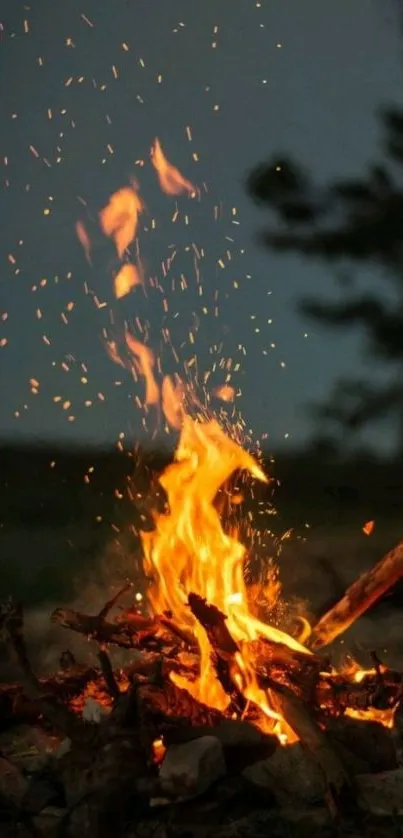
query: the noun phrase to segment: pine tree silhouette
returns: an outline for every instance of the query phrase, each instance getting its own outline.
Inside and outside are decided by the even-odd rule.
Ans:
[[[397,419],[400,430],[400,445],[403,452],[403,110],[388,109],[381,112],[386,162],[371,165],[361,179],[338,180],[322,189],[317,188],[308,175],[289,159],[274,159],[252,171],[248,179],[248,190],[258,204],[269,207],[274,213],[276,224],[262,233],[262,242],[276,252],[295,252],[333,264],[347,261],[362,265],[377,265],[384,269],[377,291],[358,292],[346,287],[343,302],[318,302],[316,298],[301,300],[301,310],[318,321],[335,328],[364,326],[370,353],[385,364],[385,383],[381,385],[353,377],[339,381],[327,402],[318,410],[323,417],[341,422],[344,427],[356,429],[389,415]],[[385,294],[385,285],[393,282],[395,300],[392,304],[390,294]]]

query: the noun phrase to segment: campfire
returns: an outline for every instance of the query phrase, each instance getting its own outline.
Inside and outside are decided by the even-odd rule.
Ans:
[[[133,593],[131,579],[94,616],[59,607],[51,617],[54,623],[83,635],[98,649],[98,667],[79,664],[68,650],[62,655],[59,672],[45,680],[35,677],[25,646],[22,606],[10,600],[0,609],[2,635],[21,672],[21,683],[0,686],[0,706],[4,728],[25,722],[58,736],[58,754],[53,763],[53,790],[47,798],[25,788],[13,817],[27,820],[46,807],[53,793],[61,802],[63,834],[74,836],[140,835],[139,824],[155,824],[155,812],[171,811],[173,803],[193,801],[209,790],[234,806],[241,787],[244,818],[249,810],[242,784],[251,781],[251,766],[265,763],[272,781],[266,785],[266,801],[259,808],[272,809],[279,805],[280,763],[299,752],[307,776],[318,777],[315,805],[326,809],[326,817],[352,819],[367,805],[371,776],[399,771],[401,752],[401,705],[403,674],[390,670],[373,651],[371,668],[363,670],[352,659],[336,669],[327,647],[362,615],[403,575],[403,543],[395,548],[351,586],[340,601],[311,626],[303,613],[295,622],[292,634],[272,619],[263,620],[256,603],[256,585],[250,588],[245,580],[246,550],[235,527],[229,527],[219,498],[234,474],[244,473],[251,481],[270,482],[257,459],[244,448],[238,434],[232,436],[203,408],[190,388],[168,377],[156,378],[154,354],[125,325],[121,342],[107,338],[109,357],[145,380],[145,404],[161,410],[168,424],[180,432],[174,460],[158,478],[167,502],[153,514],[153,529],[141,533],[147,609],[140,607],[134,595],[130,606],[120,607],[121,596]],[[143,204],[134,185],[118,191],[99,216],[103,234],[113,238],[120,263],[114,281],[116,298],[130,293],[143,281],[140,266],[127,261],[125,253],[135,236]],[[167,193],[197,195],[197,189],[168,162],[157,140],[150,156],[162,189]],[[268,577],[262,583],[267,615],[274,614],[282,591],[277,579]],[[114,669],[108,653],[113,645],[133,652],[124,669]],[[90,238],[81,222],[76,229],[89,259],[91,255]],[[238,780],[224,796],[222,783],[229,775]],[[228,835],[221,822],[205,834]],[[221,392],[225,402],[233,397],[228,381]],[[288,762],[289,782],[295,768]],[[195,821],[205,816],[200,808]]]

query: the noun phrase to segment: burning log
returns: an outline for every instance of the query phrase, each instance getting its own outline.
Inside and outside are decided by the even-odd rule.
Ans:
[[[399,542],[397,546],[388,552],[378,564],[370,570],[361,575],[347,590],[342,599],[321,618],[313,629],[309,642],[310,648],[317,649],[330,644],[336,637],[345,631],[387,591],[403,576],[403,542]]]
[[[68,704],[81,694],[89,683],[98,679],[99,675],[98,670],[92,667],[76,666],[68,672],[59,671],[53,677],[38,679],[38,684],[42,697],[47,701],[57,701]],[[41,704],[36,698],[27,696],[22,683],[0,684],[0,715],[1,723],[0,727],[4,728],[12,724],[23,722],[37,722],[43,719]]]
[[[348,814],[355,806],[355,794],[352,781],[328,739],[315,720],[312,710],[287,687],[266,676],[264,686],[269,692],[273,708],[280,714],[310,753],[322,771],[326,787],[326,801],[331,815]],[[192,612],[205,628],[211,644],[218,657],[233,663],[239,648],[232,638],[226,625],[225,616],[215,606],[207,604],[202,598],[195,594],[190,594],[189,602]],[[230,679],[234,677],[232,668],[228,666],[228,675]],[[256,672],[257,683],[261,683],[258,672]]]
[[[0,608],[0,628],[11,657],[20,667],[22,674],[24,691],[27,697],[36,702],[44,716],[48,718],[55,730],[61,732],[64,736],[73,740],[81,737],[83,729],[83,723],[61,703],[54,702],[44,697],[39,681],[33,672],[28,657],[23,634],[23,610],[21,605],[10,600]]]
[[[157,651],[180,644],[192,649],[196,648],[195,639],[178,627],[170,617],[166,615],[155,617],[145,617],[134,611],[125,611],[123,615],[112,621],[107,621],[104,616],[104,607],[98,615],[88,615],[70,609],[58,608],[50,615],[53,622],[86,636],[102,645],[113,644],[123,648],[130,649]]]

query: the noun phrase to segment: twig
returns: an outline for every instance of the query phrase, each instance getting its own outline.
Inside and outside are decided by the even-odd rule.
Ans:
[[[55,702],[51,702],[43,696],[40,683],[33,671],[30,664],[23,635],[23,609],[21,604],[15,602],[10,598],[0,609],[0,627],[10,655],[16,662],[22,671],[24,688],[27,696],[37,702],[43,713],[49,720],[53,727],[61,732],[68,738],[82,741],[86,725],[65,707]]]
[[[115,605],[118,600],[133,587],[133,582],[127,581],[123,587],[109,600],[107,601],[101,609],[98,615],[99,620],[103,621]]]
[[[121,694],[118,684],[115,678],[110,659],[105,649],[101,646],[97,655],[99,660],[103,677],[108,691],[113,701],[117,700]]]

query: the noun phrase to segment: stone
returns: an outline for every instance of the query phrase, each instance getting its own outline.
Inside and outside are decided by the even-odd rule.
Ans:
[[[99,724],[105,716],[109,715],[110,711],[109,709],[105,707],[98,701],[92,697],[88,697],[85,701],[83,708],[82,715],[83,719],[88,722]]]
[[[222,746],[218,739],[212,736],[205,736],[193,741],[178,745],[172,745],[167,748],[165,757],[160,767],[159,774],[161,789],[167,795],[184,799],[202,794],[218,779],[226,773],[226,769]]]
[[[2,754],[13,762],[20,769],[29,774],[42,770],[49,762],[52,756],[60,745],[60,738],[46,732],[38,727],[26,725],[18,725],[0,734],[0,750]]]
[[[366,774],[357,776],[356,779],[359,791],[359,803],[360,807],[374,815],[381,816],[403,816],[403,768],[399,768],[395,770],[382,772],[375,774]]]
[[[323,800],[324,790],[323,778],[319,768],[301,744],[297,742],[277,749],[272,756],[247,767],[243,772],[244,778],[253,785],[274,795],[279,805],[285,807],[289,806],[293,801],[297,804],[315,804]]]
[[[64,805],[64,791],[58,776],[52,772],[50,768],[46,768],[30,777],[29,784],[23,799],[22,804],[24,810],[32,814],[38,814],[47,807],[57,805]]]
[[[18,767],[8,760],[0,756],[0,795],[18,805],[20,804],[26,792],[28,784],[26,779],[21,772]]]
[[[237,719],[224,719],[220,722],[212,726],[199,726],[179,727],[169,732],[164,739],[167,746],[174,744],[182,744],[186,742],[193,741],[206,735],[213,736],[219,740],[222,746],[228,774],[239,775],[246,766],[269,757],[279,745],[278,738],[273,735],[264,733],[248,721]],[[364,765],[360,773],[365,773],[368,767]]]
[[[383,725],[374,721],[361,721],[344,716],[338,719],[328,720],[327,731],[332,742],[341,745],[356,757],[367,764],[368,768],[356,773],[375,773],[397,769],[396,751],[391,730]]]
[[[60,831],[59,828],[61,822],[63,818],[67,813],[68,810],[52,806],[48,806],[38,815],[33,818],[33,822],[36,828],[36,829],[43,838],[56,838]]]

